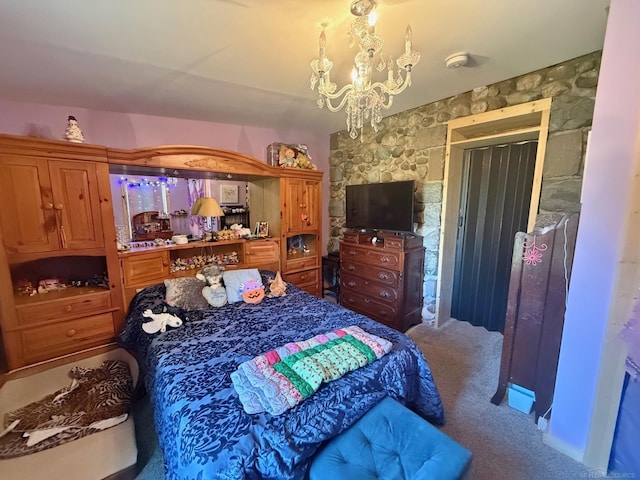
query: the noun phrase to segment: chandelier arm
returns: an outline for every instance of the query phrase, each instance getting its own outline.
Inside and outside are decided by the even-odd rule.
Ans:
[[[328,99],[333,100],[337,99],[350,90],[353,90],[354,88],[352,84],[348,84],[342,87],[338,92],[334,93],[327,92],[324,88],[320,87],[324,87],[324,83],[319,85],[319,93]]]
[[[338,105],[334,107],[331,103],[331,98],[326,98],[325,104],[330,111],[335,113],[341,110],[350,98],[350,95],[346,94],[342,99]]]
[[[374,89],[378,88],[381,91],[387,94],[392,95],[397,95],[403,92],[411,83],[410,71],[408,72],[404,79],[403,83],[398,87],[394,89],[389,89],[384,83],[380,82],[376,82],[372,84],[369,88]]]

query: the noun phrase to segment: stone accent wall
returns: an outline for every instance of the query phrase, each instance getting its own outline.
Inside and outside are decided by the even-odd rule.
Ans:
[[[330,199],[329,203],[330,231],[327,248],[329,252],[337,251],[344,231],[345,211],[345,185],[408,180],[415,180],[417,185],[415,220],[418,225],[417,233],[423,236],[426,249],[425,267],[423,320],[429,321],[434,318],[438,262],[440,222],[447,124],[449,120],[549,97],[553,97],[538,220],[539,226],[554,222],[565,212],[578,212],[580,208],[580,197],[587,133],[591,128],[601,55],[599,51],[518,77],[476,89],[384,118],[377,133],[368,127],[364,130],[362,139],[351,140],[346,130],[332,135],[330,139]]]

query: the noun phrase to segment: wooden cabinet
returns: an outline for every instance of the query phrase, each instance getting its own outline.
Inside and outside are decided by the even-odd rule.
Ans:
[[[315,178],[283,178],[280,185],[281,209],[283,222],[281,226],[282,254],[282,268],[283,278],[310,293],[320,296],[322,292],[321,285],[321,181]]]
[[[3,343],[9,369],[14,369],[112,342],[123,318],[118,277],[118,271],[106,151],[105,147],[0,135],[0,201],[3,207],[0,211],[0,312]],[[39,280],[58,278],[67,285],[64,289],[28,296],[17,292],[18,281],[26,281],[37,287]],[[110,283],[96,287],[92,281],[107,276]],[[70,286],[71,279],[85,286]]]
[[[2,156],[0,163],[0,198],[5,212],[2,216],[2,228],[5,235],[4,244],[8,254],[35,253],[63,250],[101,248],[104,244],[100,206],[97,187],[97,170],[95,164],[88,162],[60,161],[50,161],[45,158],[40,158],[13,156]]]
[[[340,247],[340,303],[344,306],[403,332],[411,326],[421,321],[422,301],[422,284],[424,264],[424,250],[421,237],[414,235],[405,235],[383,234],[378,237],[378,243],[372,243],[372,235],[346,233]]]

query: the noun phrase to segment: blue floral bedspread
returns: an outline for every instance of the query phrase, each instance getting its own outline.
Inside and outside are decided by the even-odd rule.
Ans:
[[[238,303],[220,308],[195,311],[168,309],[185,320],[181,327],[151,336],[142,330],[142,312],[149,307],[158,314],[164,308],[165,285],[148,287],[137,295],[132,302],[119,342],[136,356],[153,406],[155,423],[166,464],[168,479],[303,479],[314,454],[323,442],[345,430],[387,395],[393,397],[433,423],[442,425],[444,417],[441,401],[425,358],[412,340],[400,333],[354,312],[306,293],[288,284],[286,297],[267,298],[258,305]],[[380,359],[321,387],[316,393],[294,408],[277,417],[266,413],[251,415],[245,413],[229,376],[241,363],[274,348],[348,325],[358,325],[366,331],[390,340],[393,344],[391,352]]]

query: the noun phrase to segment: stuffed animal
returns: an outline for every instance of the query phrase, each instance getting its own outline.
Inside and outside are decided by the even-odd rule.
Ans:
[[[224,271],[223,267],[216,265],[211,265],[200,270],[196,275],[197,278],[205,282],[206,286],[202,290],[202,294],[209,304],[214,307],[223,307],[227,302],[227,297],[225,288],[222,285],[222,276]]]
[[[245,303],[256,304],[260,303],[265,297],[265,293],[264,286],[259,282],[255,280],[248,280],[240,285],[240,291],[242,299]]]
[[[166,332],[167,325],[174,328],[179,327],[183,324],[182,320],[178,317],[165,311],[156,315],[149,308],[143,312],[143,317],[151,318],[152,322],[147,322],[142,325],[144,331],[149,334],[153,334],[159,332]]]
[[[282,280],[279,270],[274,279],[268,279],[270,292],[268,296],[273,297],[286,296],[286,283]]]

